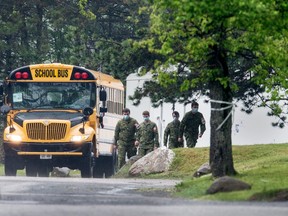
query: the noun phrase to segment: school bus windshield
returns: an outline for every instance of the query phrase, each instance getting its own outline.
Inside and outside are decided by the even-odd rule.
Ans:
[[[86,107],[94,107],[96,102],[96,91],[95,89],[96,87],[94,83],[70,83],[59,83],[61,82],[54,83],[42,82],[44,83],[26,82],[19,82],[10,84],[12,96],[11,100],[13,109],[82,109]]]

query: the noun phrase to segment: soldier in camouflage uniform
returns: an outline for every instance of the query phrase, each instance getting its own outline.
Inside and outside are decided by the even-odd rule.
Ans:
[[[205,120],[202,114],[203,113],[198,112],[199,105],[197,102],[193,101],[191,105],[192,110],[186,113],[183,118],[180,124],[180,132],[179,136],[178,141],[182,141],[183,139],[183,134],[185,135],[187,146],[192,148],[196,145],[198,138],[201,138],[203,134],[206,129],[205,122]],[[199,126],[200,128],[200,134],[199,131]]]
[[[124,108],[126,109],[123,109],[123,119],[119,120],[117,124],[115,129],[114,140],[114,144],[117,149],[118,147],[118,169],[120,169],[126,162],[125,163],[126,154],[127,152],[127,157],[128,159],[133,156],[137,154],[137,148],[135,147],[136,133],[139,126],[138,122],[134,118],[130,117],[130,111],[128,108]]]
[[[179,113],[176,111],[175,110],[172,114],[173,118],[173,121],[169,123],[165,129],[164,134],[164,146],[171,148],[169,149],[174,148],[183,147],[183,142],[179,142],[178,140],[180,129]],[[169,145],[167,146],[168,138],[169,140]]]
[[[139,130],[138,130],[135,144],[136,144],[137,147],[139,144],[139,148],[138,152],[140,156],[143,156],[151,152],[155,149],[159,147],[159,138],[158,131],[156,123],[155,123],[148,119],[150,115],[148,111],[145,111],[142,113],[144,121],[140,124]]]

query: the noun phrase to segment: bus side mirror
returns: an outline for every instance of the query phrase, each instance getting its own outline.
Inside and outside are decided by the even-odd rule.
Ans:
[[[82,120],[83,124],[82,128],[79,129],[79,130],[83,135],[85,132],[85,122],[88,121],[89,117],[89,116],[93,114],[93,109],[91,107],[87,107],[85,108],[84,108],[82,112],[83,114],[84,115]]]
[[[103,119],[103,115],[99,116],[99,123],[102,129],[103,127],[104,129]]]
[[[107,92],[103,89],[101,89],[100,91],[100,95],[99,98],[100,96],[100,101],[106,101],[107,99]]]
[[[89,116],[93,114],[93,109],[91,107],[88,107],[84,108],[82,112],[85,116]]]
[[[105,107],[100,107],[100,113],[106,113],[107,112],[107,108]]]

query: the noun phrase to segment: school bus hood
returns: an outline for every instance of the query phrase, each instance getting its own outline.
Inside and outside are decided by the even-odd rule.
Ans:
[[[52,111],[34,111],[32,112],[21,112],[15,115],[14,120],[14,122],[23,127],[23,122],[27,120],[29,121],[38,120],[45,120],[49,121],[49,120],[53,121],[58,120],[70,121],[71,123],[71,127],[81,123],[83,119],[83,114],[78,112],[76,113],[65,111],[56,111],[58,112]]]

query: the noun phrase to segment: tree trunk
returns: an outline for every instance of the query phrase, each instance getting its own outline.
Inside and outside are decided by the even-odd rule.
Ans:
[[[27,24],[27,7],[25,7],[25,3],[22,3],[18,5],[21,18],[21,22],[20,20],[21,25],[19,30],[19,34],[21,38],[20,42],[21,52],[21,58],[19,58],[20,64],[22,65],[26,65],[30,63],[33,55],[32,54],[31,47],[29,44],[29,36]]]
[[[210,126],[211,126],[210,147],[210,164],[212,172],[213,177],[219,177],[227,175],[235,175],[236,173],[233,163],[232,150],[232,141],[231,134],[232,122],[232,118],[233,112],[231,114],[233,106],[227,109],[223,109],[224,108],[231,105],[224,103],[219,103],[220,101],[224,102],[232,103],[232,99],[231,95],[230,88],[225,88],[217,81],[210,82],[211,113]],[[225,122],[225,120],[228,115],[229,116]],[[214,99],[217,102],[213,102]],[[218,110],[212,110],[216,108]],[[222,122],[224,124],[221,126]],[[221,108],[224,110],[220,110]]]
[[[44,12],[43,5],[42,7],[39,3],[38,5],[36,5],[37,16],[36,33],[36,54],[35,58],[37,59],[37,62],[42,62],[45,58],[43,54],[43,48],[42,50],[43,44],[43,27],[44,21],[43,23]]]
[[[233,94],[228,81],[221,83],[220,81],[222,77],[224,82],[229,76],[229,70],[225,50],[221,49],[217,46],[213,46],[212,49],[213,51],[209,63],[210,68],[214,70],[217,74],[216,76],[219,80],[214,79],[209,82],[210,88],[211,110],[210,127],[211,125],[210,146],[210,164],[213,177],[219,177],[227,175],[235,175],[236,173],[233,163],[232,148],[232,138],[231,136],[233,108]],[[222,37],[226,37],[223,34]]]

